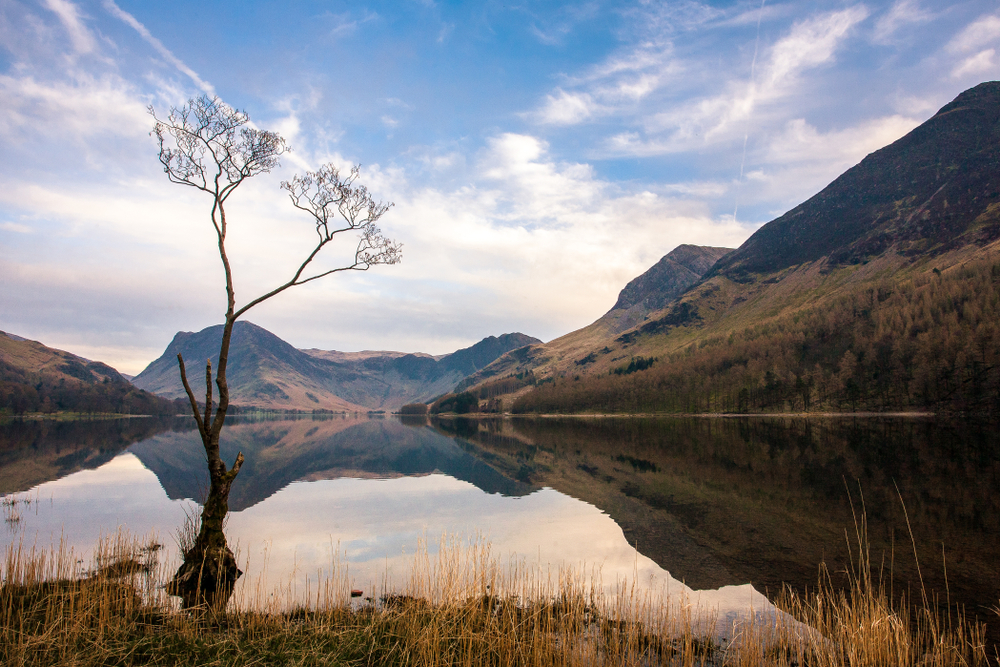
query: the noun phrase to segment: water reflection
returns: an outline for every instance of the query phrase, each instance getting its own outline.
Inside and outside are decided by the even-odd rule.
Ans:
[[[227,429],[224,450],[229,458],[242,449],[249,459],[235,485],[227,534],[249,576],[241,580],[241,587],[290,588],[293,596],[303,597],[318,579],[331,576],[338,553],[346,558],[352,585],[370,592],[384,585],[399,585],[409,573],[410,557],[424,541],[432,553],[443,534],[486,539],[497,558],[538,566],[555,574],[566,565],[599,574],[609,592],[620,580],[639,580],[642,584],[711,608],[718,614],[719,632],[726,635],[733,619],[751,604],[758,610],[771,608],[765,599],[750,586],[733,586],[713,591],[694,592],[631,546],[614,520],[595,506],[559,492],[505,476],[473,454],[480,451],[470,440],[424,425],[358,418],[234,424]],[[135,535],[159,534],[166,561],[178,560],[176,544],[168,536],[196,506],[190,499],[200,494],[204,463],[196,433],[173,431],[152,436],[95,469],[82,471],[34,487],[32,509],[3,538],[3,543],[68,544],[84,557],[99,538],[123,526]]]
[[[0,419],[0,495],[25,491],[47,481],[58,479],[76,471],[96,468],[106,463],[130,445],[165,431],[190,429],[191,419],[153,418],[136,418],[132,419],[101,419],[74,421]]]
[[[473,484],[485,492],[514,496],[529,494],[535,487],[507,478],[460,447],[455,440],[426,427],[411,428],[394,419],[370,419],[361,416],[227,424],[220,445],[222,459],[232,461],[241,450],[246,460],[232,488],[229,506],[235,512],[255,506],[295,481],[313,481],[343,478],[379,479],[430,474],[436,471]],[[164,433],[136,444],[129,449],[147,468],[154,472],[170,499],[203,499],[209,482],[202,445],[196,431]]]
[[[995,574],[1000,558],[1000,446],[991,431],[922,420],[659,419],[426,421],[339,417],[230,424],[223,434],[223,457],[231,461],[240,449],[248,458],[233,488],[228,534],[255,575],[264,572],[266,586],[284,583],[304,591],[308,581],[329,573],[336,550],[346,555],[356,585],[367,590],[384,577],[398,581],[421,538],[433,545],[441,534],[484,535],[500,558],[511,555],[554,567],[567,563],[602,566],[605,583],[634,576],[677,592],[704,589],[700,596],[731,611],[745,607],[757,590],[776,592],[784,581],[802,590],[816,582],[818,563],[826,562],[836,580],[851,560],[845,530],[853,537],[855,515],[865,510],[875,563],[883,552],[897,589],[916,591],[917,574],[902,509],[908,510],[924,578],[932,590],[964,603],[987,619],[1000,596]],[[139,535],[156,530],[174,558],[172,533],[208,485],[198,434],[175,423],[134,423],[23,428],[1,445],[0,479],[6,492],[31,489],[37,501],[16,527],[3,533],[1,546],[21,539],[46,545],[63,538],[84,551],[120,525]]]
[[[816,585],[819,563],[826,562],[836,582],[844,585],[852,554],[857,555],[856,521],[865,516],[874,564],[884,563],[886,580],[891,575],[896,589],[919,597],[920,573],[931,594],[961,602],[990,624],[992,637],[1000,641],[995,607],[1000,596],[996,572],[1000,556],[1000,444],[992,428],[922,419],[778,419],[621,418],[617,419],[521,419],[475,423],[443,422],[441,432],[459,433],[480,451],[476,455],[503,473],[527,483],[548,486],[602,508],[621,526],[629,542],[679,578],[699,589],[746,582],[774,593],[786,582],[802,590]],[[904,508],[911,524],[919,560],[914,558]]]

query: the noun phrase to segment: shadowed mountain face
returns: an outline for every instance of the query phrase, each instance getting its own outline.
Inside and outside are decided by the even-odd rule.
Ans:
[[[720,262],[711,273],[738,279],[749,273],[771,272],[827,257],[832,264],[854,264],[892,249],[908,256],[944,251],[968,242],[987,243],[1000,237],[1000,111],[1000,82],[987,82],[966,91],[922,125],[890,145],[871,154],[815,196],[760,229],[737,250]]]
[[[700,246],[685,244],[679,246],[665,256],[655,265],[643,274],[629,282],[621,292],[615,306],[600,319],[610,323],[614,332],[619,333],[640,323],[651,312],[662,309],[696,283],[719,259],[732,252],[731,248]]]
[[[425,401],[448,391],[469,374],[485,366],[507,351],[540,341],[520,333],[487,338],[473,346],[439,358],[419,354],[373,353],[354,355],[316,350],[300,351],[263,328],[241,320],[234,327],[227,375],[233,404],[278,408],[346,410],[393,409],[410,402]],[[176,361],[177,353],[182,354],[188,367],[189,378],[200,377],[205,359],[212,359],[213,368],[217,366],[222,327],[218,325],[196,333],[182,332],[177,334],[164,353],[133,380],[136,386],[170,398],[185,397]]]
[[[239,511],[261,502],[294,481],[344,478],[387,478],[429,474],[438,471],[471,483],[488,493],[525,496],[535,488],[506,477],[463,448],[463,441],[443,435],[426,426],[407,426],[394,419],[334,418],[327,419],[228,424],[222,435],[221,449],[224,460],[233,460],[240,450],[247,457],[230,494],[230,510]],[[192,498],[201,501],[208,486],[204,451],[197,432],[161,434],[129,448],[147,468],[154,472],[171,499]]]

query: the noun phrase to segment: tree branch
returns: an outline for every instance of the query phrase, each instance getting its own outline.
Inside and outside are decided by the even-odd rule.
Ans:
[[[232,482],[237,476],[244,461],[244,457],[241,450],[237,456],[232,467],[227,474],[228,481]]]
[[[206,363],[206,392],[205,411],[204,422],[207,424],[210,420],[212,408],[212,375],[211,360],[209,359]]]
[[[202,419],[192,390],[187,379],[185,365],[181,354],[179,352],[177,356],[179,365],[181,380],[190,402],[194,416],[200,432],[203,438],[207,435],[205,428],[205,423]]]

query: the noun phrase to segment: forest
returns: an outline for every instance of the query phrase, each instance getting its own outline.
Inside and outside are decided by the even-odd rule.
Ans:
[[[513,413],[576,413],[583,412],[640,413],[724,413],[928,410],[996,415],[1000,409],[1000,370],[998,366],[998,325],[1000,321],[1000,263],[980,261],[895,281],[888,279],[859,286],[848,294],[723,335],[710,335],[680,350],[651,362],[647,359],[628,364],[622,372],[598,376],[578,375],[557,378],[518,397],[510,407]]]

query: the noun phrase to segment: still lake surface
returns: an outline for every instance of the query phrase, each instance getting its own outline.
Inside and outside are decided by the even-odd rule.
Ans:
[[[597,567],[606,588],[626,579],[663,589],[719,611],[720,627],[747,608],[762,609],[784,583],[801,591],[815,585],[823,562],[834,584],[841,586],[858,554],[858,533],[866,533],[870,560],[895,590],[920,598],[920,580],[942,605],[958,603],[989,625],[990,641],[1000,642],[995,608],[1000,602],[1000,436],[988,426],[913,418],[651,418],[435,420],[338,416],[261,421],[233,420],[223,433],[222,453],[230,463],[241,450],[247,459],[232,489],[227,533],[254,585],[279,586],[303,596],[318,578],[328,577],[338,554],[346,561],[352,585],[369,593],[402,581],[421,542],[433,554],[442,535],[488,541],[494,556],[554,570],[566,566],[592,572]],[[207,489],[204,454],[191,420],[128,419],[73,422],[12,421],[0,424],[0,495],[16,500],[17,517],[6,507],[0,546],[69,544],[85,559],[98,540],[122,527],[134,535],[156,535],[165,548],[161,558],[177,564],[175,533]]]

